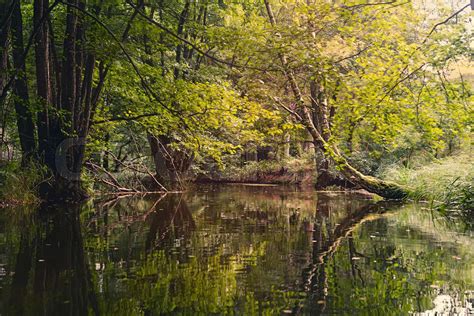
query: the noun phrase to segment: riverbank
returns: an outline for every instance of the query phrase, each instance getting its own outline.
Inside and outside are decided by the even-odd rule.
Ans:
[[[418,201],[426,201],[430,203],[431,207],[448,210],[474,210],[474,157],[469,153],[461,153],[457,155],[433,161],[429,164],[415,168],[395,167],[389,168],[385,171],[384,178],[398,183],[405,187],[410,193],[408,198]]]
[[[230,166],[223,170],[217,170],[206,173],[202,173],[197,175],[194,181],[198,183],[246,183],[259,184],[298,185],[306,187],[313,187],[316,181],[314,163],[303,159],[290,159],[283,161],[272,161],[268,160],[262,161],[250,161],[239,167],[235,166]]]
[[[467,152],[456,156],[444,158],[416,168],[407,168],[398,166],[388,167],[382,175],[384,179],[396,182],[403,186],[410,192],[409,199],[417,201],[427,201],[434,208],[449,210],[465,210],[474,209],[474,159]],[[305,188],[315,188],[316,174],[313,163],[309,160],[293,159],[284,162],[270,161],[250,162],[240,167],[233,166],[222,170],[201,174],[194,179],[195,184],[211,183],[222,184],[226,183],[260,185],[295,185]],[[13,205],[34,204],[39,202],[37,191],[39,182],[43,181],[40,170],[32,168],[27,171],[22,170],[17,166],[4,166],[0,173],[0,208]],[[103,192],[102,188],[99,183],[89,179],[87,185],[91,192]],[[326,191],[355,191],[336,187],[328,187]],[[117,173],[117,178],[124,175]]]

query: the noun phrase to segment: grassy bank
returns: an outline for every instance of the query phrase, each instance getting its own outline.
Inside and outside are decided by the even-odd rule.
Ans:
[[[20,168],[19,163],[11,163],[7,165],[3,165],[0,169],[0,206],[23,205],[39,203],[38,192],[38,185],[44,178],[44,172],[39,166],[31,166],[28,168]]]
[[[240,166],[231,165],[222,170],[198,176],[197,181],[202,182],[210,181],[211,182],[249,183],[276,184],[287,184],[314,185],[315,175],[314,164],[311,159],[305,159],[291,158],[281,161],[273,161],[269,160],[259,161],[250,161]]]
[[[442,210],[474,210],[474,158],[468,153],[463,153],[458,155],[449,157],[435,161],[427,165],[414,169],[399,167],[392,167],[387,169],[383,175],[385,179],[394,181],[406,187],[410,192],[410,198],[417,201],[428,201],[432,207]]]
[[[427,201],[432,207],[442,211],[459,210],[474,210],[474,158],[468,152],[458,155],[434,161],[426,165],[415,168],[407,168],[399,166],[392,166],[385,169],[381,176],[385,179],[396,182],[407,188],[410,193],[410,199],[417,201]],[[200,181],[243,183],[284,184],[296,184],[310,187],[315,184],[315,173],[314,162],[309,158],[292,158],[281,161],[273,161],[247,162],[239,167],[233,164],[222,170],[207,173],[196,180]],[[44,173],[40,168],[35,166],[25,169],[20,168],[17,162],[0,167],[0,206],[38,203],[38,184],[44,180]],[[126,171],[116,173],[117,181],[131,187],[146,189],[141,178],[136,175]],[[91,192],[93,187],[98,188],[102,184],[92,177],[86,174],[84,182]],[[104,190],[111,189],[105,185]]]

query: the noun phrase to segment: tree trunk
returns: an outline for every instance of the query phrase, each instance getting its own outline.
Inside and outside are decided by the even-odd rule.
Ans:
[[[48,0],[34,0],[34,20],[38,30],[35,40],[35,54],[37,89],[37,94],[43,106],[38,116],[38,136],[40,161],[44,162],[53,177],[54,181],[42,183],[40,187],[40,194],[43,198],[57,200],[72,200],[76,201],[86,199],[87,195],[81,184],[81,173],[85,150],[85,139],[88,133],[92,99],[92,81],[95,62],[93,55],[83,52],[77,53],[79,43],[85,40],[78,30],[78,19],[77,10],[86,8],[84,4],[77,1],[70,2],[72,6],[68,6],[65,21],[65,32],[62,50],[62,65],[58,62],[54,63],[51,48],[55,46],[50,38],[51,31],[48,26],[49,16],[47,16],[49,7]],[[78,57],[87,56],[86,62],[75,60]],[[59,116],[59,111],[63,111],[65,115]],[[55,73],[56,82],[53,81],[53,73]],[[81,49],[85,49],[86,45],[82,44]]]
[[[36,153],[35,128],[29,102],[29,95],[26,74],[26,69],[24,61],[22,57],[24,53],[23,30],[23,26],[20,1],[14,1],[14,6],[12,16],[12,40],[13,52],[12,50],[14,70],[17,74],[14,84],[14,94],[17,96],[14,100],[19,138],[23,156],[22,163],[24,166]]]
[[[285,160],[290,158],[291,137],[291,135],[288,131],[284,136],[284,142],[282,155],[282,159]]]
[[[185,181],[186,175],[194,159],[194,155],[189,153],[185,150],[173,149],[169,146],[172,141],[164,136],[158,137],[148,134],[148,138],[155,167],[156,177],[159,182],[163,184],[169,189],[176,189],[181,190],[185,188]]]
[[[167,172],[166,161],[162,151],[160,148],[160,143],[159,138],[151,134],[149,132],[147,136],[150,147],[152,157],[155,168],[155,176],[160,183],[166,184],[166,176]]]
[[[8,107],[9,105],[6,92],[9,78],[8,69],[8,61],[10,42],[9,37],[9,33],[11,21],[11,5],[9,0],[0,0],[0,90],[2,94],[0,101],[0,151],[3,151],[3,145],[5,145],[8,150],[8,144],[5,140],[8,120],[7,119]]]
[[[35,57],[36,75],[37,95],[40,99],[42,107],[38,114],[38,131],[39,153],[40,159],[47,165],[50,170],[55,171],[55,147],[51,142],[51,137],[54,132],[52,128],[55,124],[49,115],[52,102],[52,89],[50,69],[49,38],[47,19],[49,4],[49,0],[34,0],[34,25],[38,28],[35,38]]]
[[[9,2],[5,0],[1,0],[0,7],[0,61],[0,91],[3,91],[6,85],[8,79],[7,74],[9,46],[9,33],[11,21],[11,6]]]
[[[178,21],[177,35],[180,36],[183,34],[184,29],[184,25],[187,19],[190,5],[190,0],[186,0],[184,7],[180,15],[179,22]],[[176,66],[174,70],[174,78],[177,79],[179,78],[180,70],[180,65],[182,54],[183,48],[183,44],[179,43],[176,48]]]
[[[326,143],[329,141],[331,135],[328,108],[328,101],[325,90],[320,78],[318,83],[315,79],[310,81],[310,93],[312,113],[312,120],[314,125]],[[316,165],[317,174],[316,189],[322,189],[329,186],[353,187],[354,185],[343,178],[325,154],[324,143],[319,141],[315,141]]]

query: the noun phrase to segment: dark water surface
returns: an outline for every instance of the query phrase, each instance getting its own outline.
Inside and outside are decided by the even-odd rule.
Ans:
[[[1,315],[158,315],[163,314],[196,315],[220,314],[261,315],[296,314],[307,315],[330,314],[363,315],[474,315],[474,235],[461,220],[442,216],[417,205],[375,203],[354,195],[299,192],[292,188],[241,186],[208,186],[181,195],[151,196],[143,198],[125,198],[75,207],[60,206],[36,209],[0,209],[0,271]]]

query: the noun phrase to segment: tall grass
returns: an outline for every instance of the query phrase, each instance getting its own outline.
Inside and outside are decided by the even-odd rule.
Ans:
[[[40,182],[44,180],[45,171],[38,165],[32,164],[26,168],[21,168],[16,162],[11,164],[5,165],[0,168],[0,201],[4,204],[16,205],[25,204],[35,204],[39,202],[38,193],[38,186]]]
[[[398,166],[389,168],[384,172],[384,178],[394,181],[401,184],[409,190],[411,199],[418,201],[422,200],[430,202],[431,206],[440,209],[449,209],[470,210],[474,209],[474,157],[466,152],[458,155],[438,160],[434,162],[416,169],[412,169]]]

